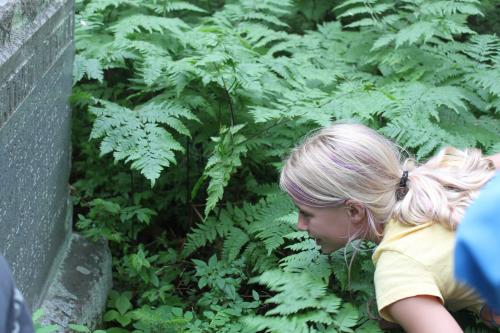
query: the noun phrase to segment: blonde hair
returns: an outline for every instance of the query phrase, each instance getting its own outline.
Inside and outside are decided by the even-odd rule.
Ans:
[[[392,218],[409,225],[416,225],[430,221],[440,223],[450,229],[454,229],[461,219],[465,209],[477,195],[479,190],[496,173],[492,162],[482,157],[481,152],[476,149],[459,150],[451,147],[444,148],[434,157],[422,165],[418,165],[411,159],[403,159],[402,150],[389,140],[372,129],[360,124],[335,124],[322,129],[308,137],[303,143],[292,151],[285,163],[280,176],[280,186],[298,203],[313,207],[332,207],[340,205],[347,199],[351,199],[364,205],[367,214],[368,228],[364,237],[380,236],[381,226]],[[404,170],[408,171],[406,186],[407,193],[401,200],[397,200],[396,193]],[[361,235],[352,235],[352,240]]]

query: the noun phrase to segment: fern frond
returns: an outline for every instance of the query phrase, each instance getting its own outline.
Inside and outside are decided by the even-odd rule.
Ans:
[[[309,239],[309,236],[307,232],[303,231],[296,231],[288,233],[284,237],[287,239],[301,241]],[[289,221],[292,223],[290,224],[295,224],[297,221],[297,214],[296,212],[292,215],[296,217],[295,218],[293,221]]]
[[[500,97],[496,97],[492,99],[492,101],[485,106],[484,109],[489,110],[494,110],[492,111],[500,115]],[[479,108],[482,109],[484,108]]]
[[[343,8],[354,5],[374,5],[379,0],[346,0],[348,1],[343,1],[342,3],[338,5],[334,8],[335,10]]]
[[[211,212],[223,195],[224,189],[227,185],[231,176],[241,164],[241,156],[245,154],[248,150],[245,144],[246,140],[244,136],[238,133],[245,125],[240,125],[227,129],[221,129],[220,136],[212,139],[216,143],[212,155],[207,162],[203,176],[211,179],[210,180],[207,190],[208,197],[206,202],[205,217]]]
[[[369,320],[360,326],[356,328],[356,333],[383,333],[376,320]]]
[[[338,87],[339,91],[335,98],[333,98],[331,102],[325,105],[322,109],[326,113],[330,114],[337,119],[350,119],[354,118],[363,121],[367,121],[385,112],[394,101],[394,97],[390,93],[375,90],[371,83],[355,82],[350,82],[342,84]]]
[[[328,258],[326,255],[322,255],[316,248],[300,252],[288,256],[280,260],[280,267],[285,271],[295,273],[308,272],[321,279],[327,282],[330,276],[331,276],[332,272],[331,268],[328,262]]]
[[[279,293],[265,301],[268,303],[273,303],[278,305],[266,313],[266,315],[290,315],[306,309],[321,309],[322,305],[319,301],[322,297],[326,296],[326,284],[324,281],[306,273],[297,274],[284,272],[276,270],[272,270],[263,273],[258,279],[259,283],[266,285],[269,289]]]
[[[316,333],[310,329],[306,322],[299,320],[296,316],[290,317],[276,317],[254,316],[247,316],[242,319],[246,326],[254,332],[284,333],[294,332],[299,333]]]
[[[381,36],[374,42],[372,47],[371,50],[372,51],[378,50],[388,46],[394,41],[397,35],[394,33],[388,33],[390,34],[385,34]]]
[[[296,252],[301,251],[312,251],[317,249],[318,248],[314,239],[309,238],[301,242],[290,245],[285,248],[291,249],[291,250]],[[288,258],[286,257],[283,259],[285,260]]]
[[[259,11],[271,14],[275,16],[281,16],[290,14],[293,7],[293,2],[290,0],[268,0],[264,2],[257,0],[242,0],[242,6],[249,11]]]
[[[265,247],[269,254],[284,244],[284,236],[294,230],[294,226],[289,224],[288,214],[293,207],[286,198],[283,202],[279,202],[275,199],[271,200],[259,210],[255,219],[248,227],[248,231],[258,239],[263,241]]]
[[[406,147],[417,149],[416,157],[419,159],[427,156],[447,142],[448,136],[446,132],[428,120],[427,116],[419,116],[416,114],[409,116],[402,116],[394,120],[381,129],[381,133],[394,139]]]
[[[191,136],[188,128],[181,122],[180,118],[184,118],[190,120],[199,121],[198,117],[192,113],[192,111],[177,103],[160,95],[159,95],[148,102],[137,107],[138,117],[143,123],[154,123],[165,124],[180,133],[189,137]]]
[[[313,332],[317,331],[314,329],[315,324],[331,325],[334,323],[334,319],[332,315],[325,311],[308,311],[306,312],[297,314],[296,317],[298,318],[299,322],[303,322],[308,323],[311,331]],[[337,305],[334,303],[339,303],[337,298],[337,302],[332,302],[332,305]],[[329,302],[325,298],[325,303]],[[320,331],[322,330],[317,330]]]
[[[102,138],[100,150],[102,155],[112,152],[116,161],[125,160],[125,162],[132,162],[131,167],[140,171],[153,184],[159,176],[162,169],[176,162],[174,151],[179,151],[183,152],[184,148],[175,140],[171,134],[164,129],[158,126],[156,121],[151,121],[152,119],[142,116],[141,112],[134,111],[118,105],[109,101],[99,100],[99,104],[103,105],[103,107],[91,107],[90,110],[96,117],[94,125],[90,137],[94,139]]]
[[[442,111],[439,116],[441,120],[439,124],[441,128],[445,130],[453,136],[453,141],[449,143],[459,148],[474,147],[476,146],[489,147],[500,140],[500,120],[487,116],[482,116],[477,119],[475,115],[468,111],[464,111],[459,113]]]
[[[351,23],[346,25],[347,28],[355,28],[364,27],[377,26],[379,23],[380,22],[375,19],[371,18],[362,18],[364,19],[357,20]]]
[[[430,40],[437,32],[436,26],[434,22],[419,21],[404,28],[399,31],[395,36],[395,46],[399,47],[405,44],[411,45],[416,43],[419,41],[423,41],[424,43]]]
[[[222,210],[218,219],[214,218],[208,218],[193,228],[187,236],[182,253],[185,258],[190,255],[200,248],[215,240],[218,237],[224,237],[228,235],[233,228],[234,223],[232,218],[228,215],[226,211]]]
[[[499,68],[495,68],[491,70],[487,69],[480,69],[473,73],[467,75],[466,79],[471,81],[487,91],[492,94],[500,97],[500,70]]]
[[[110,27],[109,30],[113,32],[117,38],[123,38],[132,33],[139,32],[143,29],[149,33],[156,32],[163,33],[167,31],[173,34],[178,38],[182,38],[183,32],[190,27],[183,21],[181,19],[175,18],[160,17],[151,15],[138,14],[136,15],[126,16]]]
[[[277,17],[258,12],[250,12],[244,15],[243,14],[243,19],[247,20],[251,20],[260,21],[268,23],[286,28],[289,27],[288,24],[278,19]]]
[[[285,271],[297,273],[302,272],[308,272],[328,282],[328,280],[332,272],[329,264],[328,263],[328,257],[319,252],[319,248],[315,241],[308,236],[306,232],[292,232],[284,236],[284,237],[288,239],[298,240],[299,241],[286,247],[286,248],[298,253],[293,254],[285,257],[280,260],[280,265]]]
[[[457,14],[476,15],[483,15],[477,6],[473,4],[479,4],[479,1],[470,2],[458,1],[434,1],[426,4],[420,7],[420,13],[427,15],[435,16],[440,17],[445,17]]]
[[[193,59],[188,57],[175,61],[169,62],[167,65],[167,71],[168,83],[173,87],[175,91],[177,96],[180,96],[183,91],[188,84],[197,77],[198,69],[195,67]]]
[[[223,258],[229,262],[230,262],[236,259],[244,246],[247,244],[250,239],[247,234],[239,228],[232,228],[224,241],[223,246]]]
[[[106,8],[111,6],[115,8],[117,8],[121,6],[128,5],[126,6],[136,7],[139,5],[136,0],[101,0],[99,1],[92,1],[88,3],[83,11],[83,16],[89,16],[95,14],[99,12],[103,12]]]
[[[349,303],[345,303],[335,317],[335,326],[337,326],[338,330],[342,332],[353,332],[352,328],[357,324],[359,317],[359,313],[357,309]]]
[[[381,14],[393,8],[393,5],[389,4],[379,3],[381,4],[376,4],[373,6],[364,6],[352,7],[348,9],[341,14],[336,17],[341,18],[342,18],[359,15],[366,15]],[[364,2],[362,3],[365,5],[368,3]],[[336,7],[339,8],[343,8],[340,6]],[[342,6],[345,5],[344,3]]]
[[[76,106],[78,107],[82,107],[88,105],[93,104],[94,100],[94,96],[89,92],[84,90],[79,87],[74,87],[71,94],[70,99],[71,104]]]
[[[73,84],[79,81],[85,76],[90,80],[95,79],[102,83],[103,79],[103,69],[98,59],[88,59],[81,55],[76,55],[74,60],[73,79]]]
[[[470,39],[463,49],[463,52],[476,61],[482,63],[487,63],[493,60],[496,56],[500,54],[500,39],[495,35],[474,35]]]
[[[154,85],[160,78],[162,78],[170,60],[168,57],[153,57],[149,56],[145,57],[138,67],[138,73],[141,77],[141,79],[145,84],[145,85],[150,87]]]
[[[284,32],[280,31],[276,31],[265,26],[265,25],[253,23],[243,22],[238,25],[238,30],[239,34],[243,35],[243,38],[249,42],[253,46],[258,48],[263,47],[281,40],[287,40],[288,34]]]
[[[500,142],[497,143],[488,148],[489,149],[485,152],[490,155],[493,154],[500,153]]]
[[[276,254],[269,255],[264,247],[258,242],[252,241],[254,242],[249,242],[242,252],[241,257],[247,259],[247,262],[252,271],[256,274],[260,274],[266,271],[276,268],[279,259]]]
[[[120,46],[139,52],[142,56],[147,57],[166,57],[170,58],[169,54],[165,48],[154,43],[150,41],[138,40],[133,40],[126,38],[118,38],[115,42],[120,44]]]
[[[475,35],[476,33],[475,31],[466,26],[464,22],[457,22],[457,20],[449,19],[445,19],[440,22],[437,28],[441,33],[436,35],[449,40],[453,40],[453,36],[466,35]]]
[[[463,89],[451,86],[430,86],[420,83],[413,83],[403,86],[398,85],[391,88],[391,92],[395,98],[392,107],[385,113],[389,118],[405,114],[408,115],[411,113],[423,113],[439,121],[439,111],[441,107],[446,107],[458,113],[467,109],[465,102],[467,99]]]
[[[266,123],[274,119],[279,119],[285,116],[284,112],[283,112],[278,108],[259,106],[252,106],[249,111],[249,112],[253,117],[255,122],[258,123]]]
[[[162,15],[169,13],[180,11],[187,11],[199,13],[207,13],[204,9],[197,6],[193,4],[183,1],[164,1],[166,2],[144,3],[143,6],[152,10],[156,13]]]

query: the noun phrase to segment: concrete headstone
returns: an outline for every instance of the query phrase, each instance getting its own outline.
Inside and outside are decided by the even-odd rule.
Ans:
[[[52,0],[0,0],[0,251],[10,263],[18,286],[22,291],[29,305],[34,308],[39,306],[49,283],[57,268],[70,238],[71,228],[71,206],[69,202],[70,142],[70,125],[71,115],[68,99],[71,92],[74,51],[73,34],[74,28],[74,1]]]

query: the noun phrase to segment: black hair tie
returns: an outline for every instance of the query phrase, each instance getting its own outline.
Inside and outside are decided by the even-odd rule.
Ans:
[[[408,176],[408,172],[409,171],[405,170],[400,180],[399,185],[396,191],[396,198],[398,201],[402,200],[408,191],[407,184]]]
[[[399,183],[399,187],[406,187],[406,183],[408,178],[408,172],[406,169],[404,172],[403,170],[403,174],[401,178]]]

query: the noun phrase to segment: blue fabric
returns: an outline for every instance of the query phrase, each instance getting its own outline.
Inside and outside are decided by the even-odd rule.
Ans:
[[[20,292],[15,287],[10,270],[4,258],[0,255],[0,333],[33,333],[34,331],[30,315]]]
[[[478,198],[469,206],[457,230],[456,244],[454,258],[454,270],[457,280],[465,283],[475,289],[491,308],[500,311],[500,176],[498,172],[495,177],[487,183],[480,193]]]

